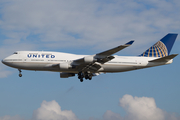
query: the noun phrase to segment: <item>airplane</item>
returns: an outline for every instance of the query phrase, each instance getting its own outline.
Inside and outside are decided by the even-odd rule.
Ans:
[[[19,51],[15,52],[11,55],[2,60],[2,63],[10,67],[17,68],[19,71],[19,77],[22,77],[21,70],[47,71],[60,72],[60,78],[66,78],[75,76],[77,73],[78,79],[82,82],[83,82],[83,78],[91,80],[93,76],[96,76],[102,73],[109,73],[122,72],[140,69],[157,66],[163,65],[170,64],[173,62],[173,58],[177,56],[179,54],[171,54],[170,56],[170,52],[178,34],[173,33],[169,33],[159,41],[152,46],[144,52],[141,54],[137,56],[122,56],[112,55],[115,53],[133,44],[134,40],[130,41],[123,45],[118,46],[109,50],[92,55],[79,55],[67,53],[58,52],[38,51]]]

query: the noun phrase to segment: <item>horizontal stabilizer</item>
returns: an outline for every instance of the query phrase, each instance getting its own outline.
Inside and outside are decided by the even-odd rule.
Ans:
[[[174,54],[167,56],[153,60],[149,61],[150,62],[167,62],[177,56],[179,54]]]

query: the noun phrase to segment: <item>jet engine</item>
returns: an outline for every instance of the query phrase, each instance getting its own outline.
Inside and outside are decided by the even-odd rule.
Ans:
[[[73,73],[60,73],[60,78],[66,78],[75,76],[75,74]]]
[[[85,57],[84,58],[84,62],[87,63],[96,62],[98,60],[94,59],[94,56],[87,56]]]
[[[62,69],[66,70],[72,68],[72,66],[68,63],[60,63],[59,66],[60,69]]]

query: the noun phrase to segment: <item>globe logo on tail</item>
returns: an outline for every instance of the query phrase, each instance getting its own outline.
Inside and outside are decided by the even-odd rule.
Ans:
[[[168,51],[166,46],[163,42],[159,41],[151,47],[142,54],[141,55],[141,56],[148,57],[163,57],[168,56]]]

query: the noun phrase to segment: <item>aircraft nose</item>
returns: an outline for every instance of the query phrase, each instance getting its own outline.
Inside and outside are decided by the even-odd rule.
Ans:
[[[4,59],[0,61],[2,62],[2,63],[6,65],[8,62],[7,63],[6,59]]]
[[[3,62],[5,61],[1,60],[2,63],[5,63]]]
[[[8,62],[6,58],[0,61],[5,65],[10,65],[10,64],[9,60]]]
[[[4,64],[5,64],[4,58],[3,60],[0,61]]]

